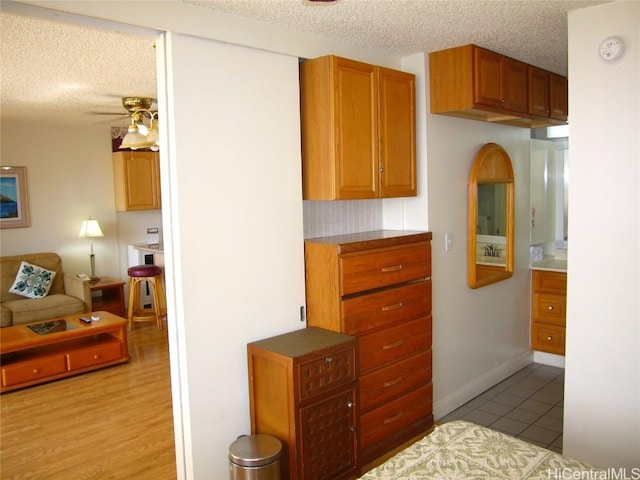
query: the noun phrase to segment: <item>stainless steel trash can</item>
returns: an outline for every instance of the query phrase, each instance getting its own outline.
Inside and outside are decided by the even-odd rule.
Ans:
[[[253,435],[241,436],[230,445],[228,452],[230,475],[230,480],[281,480],[280,459],[282,446],[280,440],[268,435],[257,434]]]

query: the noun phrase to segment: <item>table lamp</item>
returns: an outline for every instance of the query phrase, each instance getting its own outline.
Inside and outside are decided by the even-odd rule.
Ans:
[[[97,220],[89,218],[88,220],[83,220],[81,226],[79,237],[84,237],[89,238],[90,242],[90,250],[91,278],[91,282],[96,282],[101,279],[95,275],[95,256],[93,248],[93,238],[100,237],[104,236],[99,224]]]

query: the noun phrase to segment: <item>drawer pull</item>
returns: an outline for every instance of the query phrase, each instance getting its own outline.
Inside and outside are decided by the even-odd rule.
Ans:
[[[550,305],[546,308],[550,311],[554,310],[553,309],[553,306]]]
[[[38,368],[34,368],[36,369],[33,369],[33,373],[36,374],[40,373],[40,370]]]
[[[384,273],[392,272],[402,270],[403,266],[402,264],[397,264],[399,265],[395,265],[381,268],[381,272]]]
[[[399,309],[403,307],[403,302],[399,302],[399,303],[382,307],[382,310],[383,312],[395,310]]]
[[[98,354],[94,354],[93,359],[95,360],[99,359],[99,355]]]
[[[355,403],[350,401],[347,403],[347,407],[350,409],[354,407],[355,405]]]
[[[385,382],[382,385],[383,388],[386,388],[397,385],[398,384],[405,378],[403,377],[396,377],[395,379]]]
[[[331,365],[333,361],[333,358],[331,357],[326,357],[325,360],[326,367],[332,366]]]
[[[553,339],[552,336],[548,336],[547,339],[547,341],[551,341]]]
[[[403,415],[403,411],[401,411],[395,415],[391,417],[386,418],[383,422],[386,425],[394,422],[400,419]]]
[[[404,340],[402,339],[399,340],[390,344],[383,345],[382,348],[383,350],[387,350],[399,347],[404,343]]]

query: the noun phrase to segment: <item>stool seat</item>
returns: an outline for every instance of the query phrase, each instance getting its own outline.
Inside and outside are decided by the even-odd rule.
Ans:
[[[162,267],[155,265],[136,265],[128,268],[129,282],[128,326],[131,331],[134,322],[154,320],[156,321],[158,329],[162,329],[162,320],[166,315],[166,301],[164,292],[162,275],[163,271]],[[152,306],[144,306],[140,305],[140,287],[145,281],[152,296]]]
[[[133,277],[148,277],[157,276],[162,273],[162,268],[156,265],[140,265],[136,266],[128,267],[128,276]]]

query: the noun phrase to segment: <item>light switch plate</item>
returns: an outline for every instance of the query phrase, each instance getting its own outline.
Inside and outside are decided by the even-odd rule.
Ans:
[[[445,251],[451,251],[453,248],[453,234],[449,233],[448,233],[446,234],[445,235]]]

